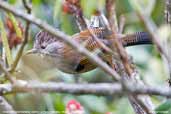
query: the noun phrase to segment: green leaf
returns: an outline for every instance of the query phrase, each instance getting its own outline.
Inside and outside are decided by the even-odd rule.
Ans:
[[[150,15],[151,14],[156,2],[155,0],[149,0],[151,1],[147,0],[143,0],[139,1],[135,0],[129,0],[130,3],[134,9],[145,14]]]
[[[0,25],[1,35],[3,47],[5,50],[5,52],[7,59],[8,64],[11,65],[13,60],[12,59],[11,51],[10,50],[8,42],[6,30],[5,31],[4,25],[0,17]]]
[[[57,17],[58,19],[61,14],[61,7],[62,1],[60,0],[56,0],[55,3],[54,9],[53,20],[56,20]]]
[[[95,0],[81,0],[81,4],[83,9],[83,11],[85,15],[85,16],[90,17],[91,17],[91,14],[97,9],[99,4],[98,5],[99,1],[98,2]],[[100,1],[101,1],[102,0],[100,0]]]
[[[65,106],[62,99],[63,99],[61,94],[54,94],[52,95],[54,100],[54,105],[56,112],[57,110],[59,114],[63,114],[65,110]]]
[[[18,37],[21,38],[22,38],[22,32],[18,25],[19,25],[17,21],[13,15],[13,14],[10,13],[8,14],[10,19],[11,20],[13,25],[14,25],[14,28]]]
[[[74,33],[74,29],[73,24],[70,24],[74,22],[71,22],[72,16],[71,15],[63,14],[61,17],[61,27],[62,31],[63,31],[68,34],[71,35]]]
[[[83,95],[85,96],[81,96],[77,97],[79,98],[79,101],[81,101],[83,106],[86,108],[89,108],[87,109],[91,110],[95,112],[102,113],[106,112],[107,108],[106,99],[105,101],[104,97],[100,97],[89,95]]]
[[[40,5],[42,1],[40,0],[32,0],[32,4],[35,5]]]
[[[16,0],[9,0],[10,5],[11,4],[15,4],[16,2]]]
[[[168,100],[162,104],[158,106],[155,110],[157,114],[170,114],[171,110],[171,99]]]

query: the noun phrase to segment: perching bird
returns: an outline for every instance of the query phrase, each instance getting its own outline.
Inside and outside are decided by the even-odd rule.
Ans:
[[[82,73],[90,71],[98,67],[94,64],[87,58],[79,53],[70,46],[62,41],[56,38],[55,38],[47,32],[43,31],[40,31],[36,36],[33,49],[28,52],[22,57],[23,63],[35,70],[37,69],[40,72],[44,70],[53,69],[55,68],[60,70],[63,72],[73,74],[78,73]],[[85,30],[73,35],[72,38],[75,41],[80,44],[83,44],[88,50],[93,52],[97,50],[101,50],[96,54],[102,58],[108,57],[109,53],[108,55],[101,46],[94,38],[91,34],[89,30]],[[151,40],[149,34],[145,32],[137,32],[137,33],[126,35],[119,39],[119,40],[124,47],[130,46],[144,44],[151,44]],[[90,30],[100,39],[101,43],[102,42],[108,47],[110,46],[113,41],[112,39],[110,40],[105,37],[107,37],[112,34],[110,33],[105,31],[105,29],[101,28],[94,28]],[[105,53],[106,54],[102,54],[103,56],[101,57],[101,53]]]

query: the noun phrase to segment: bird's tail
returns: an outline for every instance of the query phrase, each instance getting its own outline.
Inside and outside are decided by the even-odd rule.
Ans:
[[[152,42],[150,34],[146,32],[135,32],[137,33],[129,34],[121,38],[121,41],[124,47],[132,46],[136,45],[147,44],[152,44]]]

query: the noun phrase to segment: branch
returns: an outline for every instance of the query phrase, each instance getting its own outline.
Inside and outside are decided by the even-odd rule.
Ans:
[[[116,0],[106,0],[106,5],[105,3],[106,7],[106,9],[107,15],[106,13],[107,18],[109,21],[109,23],[111,27],[114,31],[118,32],[118,24],[117,20],[115,6],[116,8]]]
[[[15,85],[9,84],[11,83],[5,84],[0,84],[0,92],[1,94],[18,93],[31,93],[35,92],[35,93],[39,92],[46,93],[52,92],[50,93],[61,93],[80,94],[84,94],[103,95],[117,95],[132,94],[136,94],[134,95],[140,94],[157,95],[167,97],[171,97],[171,88],[167,87],[146,86],[143,86],[139,84],[136,84],[136,87],[134,84],[130,84],[131,82],[125,87],[123,89],[122,84],[118,83],[96,83],[82,84],[60,83],[50,82],[44,83],[36,81],[32,81],[28,82],[21,80],[17,80],[17,84],[16,82]]]
[[[123,33],[124,28],[125,24],[125,19],[124,15],[121,15],[119,19],[119,26],[118,33],[121,33],[119,34]]]
[[[137,96],[128,96],[128,98],[130,102],[130,103],[132,106],[136,114],[147,114],[145,110],[143,108],[141,104],[140,106],[140,104],[135,97]]]
[[[69,11],[66,12],[73,14],[75,16],[77,25],[78,25],[80,31],[84,30],[88,28],[85,20],[83,16],[83,14],[82,9],[80,4],[80,0],[73,1],[65,0],[64,6],[65,8],[66,6]]]
[[[24,6],[27,11],[28,14],[31,14],[31,6],[28,2],[27,4],[27,0],[22,0]]]
[[[4,71],[4,73],[6,77],[6,79],[8,79],[13,85],[15,82],[15,80],[11,74],[5,69],[3,63],[2,65],[2,61],[0,61],[0,69],[3,73]]]
[[[115,4],[116,6],[116,1],[114,0],[106,0],[106,4],[107,18],[109,21],[110,29],[112,30],[113,34],[111,36],[114,40],[113,44],[111,45],[113,46],[112,49],[115,49],[116,48],[121,60],[122,60],[123,65],[126,72],[129,76],[131,76],[133,72],[133,70],[130,64],[128,56],[125,50],[118,40],[117,36],[116,35],[118,32],[118,27],[116,15]]]
[[[29,30],[30,22],[28,21],[27,20],[24,34],[24,40],[18,52],[14,62],[11,69],[10,70],[12,73],[14,71],[17,66],[18,63],[23,53],[24,48],[27,43],[29,35]],[[31,14],[31,6],[25,1],[27,0],[22,0],[24,6],[27,11],[28,14]]]
[[[90,24],[88,30],[89,31],[91,35],[101,48],[105,50],[106,52],[107,53],[108,53],[114,56],[115,55],[114,52],[101,41],[100,42],[101,36],[96,35],[96,31],[94,31],[90,28],[95,28],[99,27],[100,28],[101,27],[106,29],[107,27],[106,23],[104,22],[105,20],[103,18],[103,14],[101,14],[101,12],[97,10],[95,11],[93,16],[91,16],[91,19]],[[105,33],[107,32],[106,30]]]
[[[79,94],[88,94],[105,95],[112,95],[116,93],[117,94],[121,94],[122,92],[122,88],[120,84],[119,83],[113,84],[104,83],[96,84],[79,84],[61,83],[49,82],[45,83],[34,81],[27,82],[22,80],[18,80],[18,82],[14,84],[16,85],[6,84],[0,84],[0,93],[3,94],[14,93],[12,92],[23,93],[27,92],[30,93],[35,92],[35,93],[39,92],[46,93],[52,92],[53,93],[62,93]]]
[[[162,43],[155,32],[157,31],[157,29],[153,21],[148,17],[144,15],[140,12],[137,11],[137,13],[139,17],[144,24],[146,28],[152,37],[151,36],[152,40],[152,41],[155,45],[156,43],[156,46],[161,55],[163,55],[166,59],[168,63],[169,69],[169,73],[170,77],[169,82],[171,85],[171,58],[169,54],[168,54],[166,49],[165,51],[164,45],[163,47]]]
[[[171,26],[171,0],[165,0],[165,19],[167,24]],[[171,57],[168,62],[170,64],[168,64],[170,76],[169,83],[171,87],[171,61],[170,63],[171,59],[170,61]],[[171,44],[167,43],[168,47],[168,51],[170,52],[170,45]]]
[[[6,114],[4,113],[9,114],[17,114],[13,109],[13,107],[3,98],[5,97],[0,96],[0,112]]]
[[[166,8],[165,9],[165,18],[167,23],[171,25],[171,0],[164,0],[166,1],[165,4]]]
[[[56,37],[53,38],[58,38],[64,41],[70,45],[79,52],[84,55],[93,62],[101,68],[106,72],[111,75],[114,79],[119,80],[120,80],[120,77],[117,72],[116,72],[100,59],[100,58],[93,54],[89,51],[86,49],[81,45],[72,40],[72,38],[71,37],[67,35],[62,32],[58,31],[51,26],[45,22],[44,22],[39,19],[34,17],[34,16],[26,14],[15,9],[10,5],[4,2],[0,1],[0,8],[6,11],[13,13],[14,15],[19,17],[30,22],[31,23],[36,25],[42,29],[46,31],[50,34]]]
[[[134,98],[136,101],[147,114],[155,114],[154,110],[151,110],[153,109],[146,104],[144,102],[142,98],[139,98],[139,96],[135,96]]]
[[[116,0],[106,0],[106,7],[107,13],[107,17],[109,21],[110,26],[113,33],[112,38],[114,38],[115,41],[114,42],[112,46],[114,47],[112,49],[116,48],[117,51],[119,55],[121,63],[119,67],[121,67],[118,69],[122,69],[123,66],[124,70],[125,71],[121,71],[120,74],[121,76],[125,76],[122,78],[125,78],[130,81],[130,79],[135,79],[135,69],[132,65],[131,67],[130,61],[128,55],[125,50],[123,46],[118,40],[117,35],[116,37],[116,33],[121,32],[122,30],[122,25],[120,24],[121,25],[118,31],[118,26],[117,21],[115,8],[116,6],[115,7],[116,3]],[[145,114],[143,113],[147,114],[146,110],[143,109],[143,108],[139,102],[137,102],[135,98],[136,96],[137,95],[133,96],[135,95],[131,95],[129,96],[133,99],[129,99],[130,103],[131,103],[134,110],[137,114]],[[125,87],[125,82],[123,82],[121,81],[124,87]],[[147,102],[142,103],[144,104]],[[137,73],[136,75],[138,75]],[[123,21],[124,23],[124,20]]]
[[[144,15],[140,12],[137,11],[137,13],[139,17],[144,24],[146,28],[152,37],[151,37],[153,42],[154,42],[155,45],[156,43],[157,48],[161,54],[163,54],[166,58],[168,61],[170,57],[168,55],[166,51],[159,40],[159,39],[156,33],[155,32],[157,29],[155,25],[152,20],[148,17]]]

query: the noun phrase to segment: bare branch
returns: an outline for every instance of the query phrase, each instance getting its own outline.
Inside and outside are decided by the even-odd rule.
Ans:
[[[121,71],[120,74],[124,78],[125,78],[130,81],[130,79],[135,79],[134,75],[133,75],[135,71],[135,69],[130,63],[128,55],[125,50],[123,46],[118,40],[117,36],[115,35],[119,32],[118,27],[116,15],[115,7],[116,1],[114,0],[106,0],[106,7],[107,13],[107,17],[109,21],[110,26],[113,33],[112,38],[114,38],[115,42],[114,40],[112,47],[113,45],[112,49],[116,48],[120,58],[121,64],[119,69],[123,69],[122,66],[123,68],[124,66],[124,71]],[[133,107],[135,112],[138,114],[144,114],[144,112],[147,112],[142,108],[141,104],[140,104],[136,101],[135,96],[131,95],[129,96],[133,99],[129,99],[129,100]],[[119,24],[121,25],[120,28],[122,32],[122,27],[123,25]],[[124,80],[123,82],[121,81],[124,87]],[[129,79],[128,77],[129,75]],[[144,103],[145,105],[145,102]]]
[[[137,103],[140,104],[141,108],[147,113],[145,114],[155,114],[154,110],[153,110],[145,104],[142,98],[140,98],[138,97],[143,97],[141,96],[135,95],[134,97]]]
[[[106,10],[107,14],[106,15],[108,20],[111,27],[114,31],[118,32],[118,24],[117,20],[115,6],[116,8],[116,0],[106,0]]]
[[[4,67],[1,61],[0,62],[0,70],[5,73],[6,79],[8,79],[13,85],[15,83],[15,79],[13,77]]]
[[[22,0],[24,6],[27,11],[28,14],[31,14],[31,5],[26,1],[28,0]]]
[[[60,83],[50,82],[44,83],[36,81],[31,81],[27,82],[22,80],[18,80],[16,81],[18,82],[13,85],[9,83],[7,84],[0,84],[0,92],[1,94],[18,93],[25,93],[40,92],[45,93],[49,92],[54,93],[61,93],[80,94],[85,94],[104,95],[118,95],[131,94],[135,95],[142,94],[154,95],[158,95],[166,97],[171,97],[171,88],[167,87],[145,86],[143,86],[137,83],[135,87],[134,83],[133,85],[131,80],[127,86],[123,88],[121,83],[91,83],[85,84],[77,83],[79,84],[64,83]]]
[[[29,30],[30,22],[28,21],[27,20],[24,34],[24,40],[18,52],[13,64],[11,69],[10,70],[12,73],[15,69],[16,68],[21,56],[22,56],[24,48],[27,43],[29,35]],[[23,4],[25,8],[26,9],[28,14],[31,14],[31,8],[30,4],[25,1],[27,0],[22,0],[23,2]]]
[[[4,113],[9,114],[17,114],[14,110],[12,106],[6,101],[4,97],[0,96],[0,112],[6,114]]]
[[[136,98],[135,100],[135,96],[128,96],[128,98],[130,102],[130,103],[132,106],[136,114],[146,114],[145,110],[142,108],[142,104],[141,106],[139,102],[138,103]],[[144,103],[143,102],[143,104],[144,104]]]
[[[121,14],[119,21],[120,21],[119,24],[119,28],[118,33],[122,33],[124,29],[125,23],[125,17],[122,15]]]
[[[144,15],[140,12],[137,12],[138,15],[141,20],[144,24],[148,31],[152,37],[151,36],[153,43],[154,41],[154,45],[155,43],[157,47],[159,51],[159,52],[165,56],[168,61],[170,57],[168,55],[166,51],[159,40],[159,38],[158,38],[156,33],[155,35],[155,32],[157,29],[155,25],[154,24],[151,19]]]
[[[112,30],[113,34],[111,36],[114,40],[113,44],[112,45],[112,49],[115,49],[116,48],[121,60],[122,61],[127,74],[130,76],[132,75],[133,71],[133,70],[130,64],[129,63],[129,59],[127,54],[125,50],[118,40],[117,36],[116,35],[118,32],[118,26],[117,21],[115,8],[116,2],[115,0],[106,0],[106,4],[107,18],[109,21],[110,29]]]
[[[36,92],[48,93],[46,92],[58,93],[62,93],[79,94],[88,94],[105,95],[112,95],[116,93],[116,95],[122,93],[122,88],[120,84],[119,83],[113,84],[104,83],[88,84],[83,84],[79,83],[77,84],[65,83],[61,83],[49,82],[45,83],[34,81],[27,82],[22,80],[18,80],[18,81],[15,85],[7,84],[0,84],[0,93],[5,94],[16,92],[18,93],[33,92],[38,93]]]
[[[73,14],[75,16],[77,25],[78,25],[80,31],[84,30],[88,28],[85,20],[83,16],[83,14],[82,9],[80,4],[80,0],[72,1],[68,1],[66,0],[64,4],[65,5],[67,6],[64,6],[69,8],[67,9],[71,10],[69,12]]]
[[[171,25],[171,0],[164,0],[166,1],[165,4],[166,8],[165,9],[165,18],[167,23]]]
[[[167,52],[167,50],[165,50],[164,45],[163,47],[162,43],[155,32],[156,32],[157,29],[155,25],[152,20],[148,17],[144,15],[140,12],[137,12],[137,13],[141,20],[144,24],[146,28],[152,37],[151,37],[154,44],[156,44],[156,46],[161,55],[163,55],[163,57],[165,57],[168,63],[169,68],[167,69],[169,69],[169,73],[170,77],[169,82],[170,84],[171,78],[171,60],[170,56]]]

